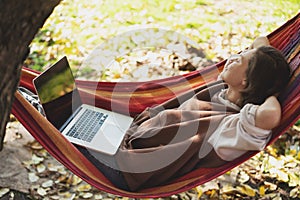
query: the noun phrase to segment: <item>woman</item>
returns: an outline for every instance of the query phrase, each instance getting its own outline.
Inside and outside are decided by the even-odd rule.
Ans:
[[[197,89],[196,93],[189,92],[153,108],[149,108],[136,117],[125,137],[116,155],[108,156],[80,148],[111,181],[120,188],[133,191],[142,188],[152,187],[164,183],[189,172],[197,167],[217,167],[238,157],[250,150],[263,150],[271,135],[271,130],[279,124],[281,117],[281,107],[276,97],[288,83],[290,71],[287,63],[279,51],[270,46],[267,37],[259,37],[253,43],[250,48],[239,54],[231,56],[227,61],[222,72],[219,77],[219,81]]]

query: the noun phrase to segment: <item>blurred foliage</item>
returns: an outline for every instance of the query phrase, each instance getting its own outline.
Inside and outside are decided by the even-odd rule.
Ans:
[[[219,60],[228,55],[228,52],[237,51],[246,47],[257,35],[265,35],[272,31],[297,13],[300,7],[300,0],[294,0],[284,1],[276,0],[254,1],[244,0],[219,1],[217,0],[183,0],[179,1],[161,0],[88,0],[64,0],[56,8],[43,27],[36,36],[31,45],[31,52],[25,63],[27,67],[42,71],[44,66],[48,66],[66,54],[71,62],[71,66],[79,66],[85,58],[93,49],[104,41],[116,35],[135,28],[142,27],[157,27],[177,31],[197,42],[204,48],[209,59]]]

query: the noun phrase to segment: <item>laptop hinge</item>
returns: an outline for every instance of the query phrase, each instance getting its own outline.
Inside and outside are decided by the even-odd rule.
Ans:
[[[68,119],[61,127],[59,130],[61,132],[65,131],[64,130],[68,125],[80,111],[82,108],[82,107],[77,108],[79,109],[75,109],[77,110],[73,113],[72,114]]]

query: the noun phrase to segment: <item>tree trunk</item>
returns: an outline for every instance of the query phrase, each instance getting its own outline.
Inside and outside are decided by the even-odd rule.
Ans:
[[[7,124],[11,110],[11,108],[14,98],[14,94],[18,86],[21,69],[22,64],[29,52],[29,46],[32,40],[39,29],[52,12],[54,8],[61,0],[0,0],[0,78],[0,151],[3,147],[3,141]]]

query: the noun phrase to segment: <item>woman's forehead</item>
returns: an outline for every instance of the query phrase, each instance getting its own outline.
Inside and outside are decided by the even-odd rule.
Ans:
[[[246,61],[250,60],[250,59],[256,51],[256,49],[249,49],[251,50],[246,50],[242,52],[239,54],[243,59],[244,60],[248,60]]]
[[[240,55],[246,57],[252,57],[252,56],[256,51],[256,49],[248,49],[246,50],[241,52]]]

